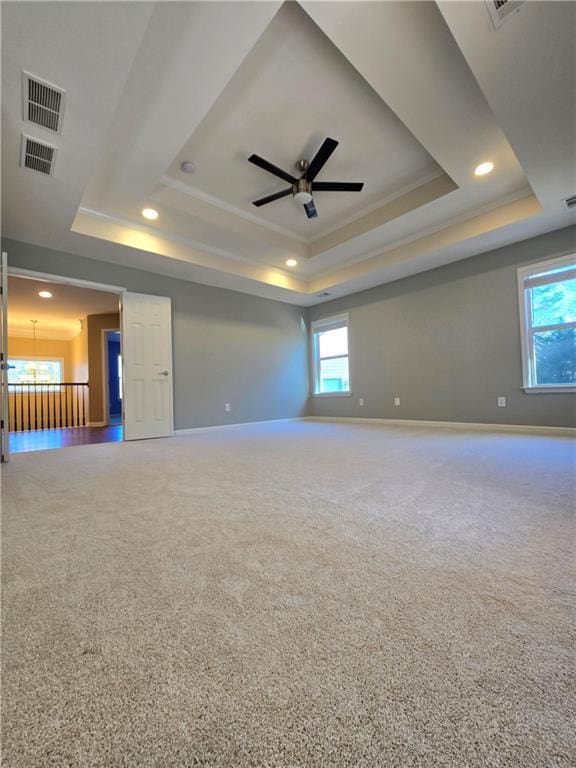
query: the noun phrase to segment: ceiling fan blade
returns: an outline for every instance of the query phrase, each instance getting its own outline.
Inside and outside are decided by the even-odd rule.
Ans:
[[[316,209],[314,201],[313,200],[308,203],[303,205],[308,219],[314,218],[318,217],[318,213]]]
[[[344,182],[313,182],[312,187],[313,191],[342,191],[357,192],[362,190],[364,185],[363,183]]]
[[[313,181],[336,148],[339,142],[331,138],[326,138],[322,145],[309,165],[305,176],[308,181]]]
[[[253,206],[259,207],[289,195],[293,192],[291,187],[282,191],[254,201],[253,202]]]
[[[247,159],[252,163],[291,184],[295,183],[297,179],[293,176],[257,155],[253,154]]]

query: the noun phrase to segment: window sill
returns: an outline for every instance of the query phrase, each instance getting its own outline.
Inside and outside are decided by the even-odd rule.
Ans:
[[[327,397],[352,397],[352,391],[343,391],[341,392],[334,392],[316,393],[312,393],[311,397],[318,397],[322,398]]]
[[[526,386],[522,388],[525,393],[531,394],[554,393],[576,393],[576,386],[570,385],[542,385],[540,386]]]

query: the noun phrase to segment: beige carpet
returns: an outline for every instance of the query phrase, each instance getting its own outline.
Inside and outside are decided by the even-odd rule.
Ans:
[[[17,456],[3,472],[3,768],[76,767],[344,768],[473,767],[545,768],[574,766],[574,596],[572,576],[574,533],[574,444],[567,438],[325,423],[297,422],[222,429],[160,441],[89,446]]]

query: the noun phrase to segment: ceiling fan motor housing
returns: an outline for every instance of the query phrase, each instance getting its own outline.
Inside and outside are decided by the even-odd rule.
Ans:
[[[304,178],[299,178],[293,185],[293,197],[298,203],[306,204],[312,201],[312,183]]]
[[[300,175],[299,179],[254,153],[247,160],[291,185],[280,191],[254,201],[253,205],[260,207],[288,196],[292,194],[294,200],[302,204],[308,219],[318,218],[318,213],[313,198],[313,191],[318,190],[324,192],[360,192],[363,188],[363,183],[355,182],[315,182],[316,178],[338,145],[338,141],[332,138],[327,137],[310,163],[303,158],[295,164]]]

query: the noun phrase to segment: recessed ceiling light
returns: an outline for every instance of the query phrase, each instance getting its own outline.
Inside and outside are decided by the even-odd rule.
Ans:
[[[39,297],[47,299],[52,298],[52,293],[46,290],[42,290],[38,292]]]
[[[475,168],[474,173],[477,176],[482,176],[490,173],[494,168],[494,164],[489,161],[480,164]]]
[[[294,267],[297,266],[298,263],[296,259],[290,258],[286,260],[286,266],[290,267]]]
[[[159,214],[158,213],[155,209],[150,208],[146,208],[141,211],[143,212],[142,213],[143,217],[149,220],[155,220],[157,219]]]
[[[196,172],[196,167],[194,163],[190,161],[184,161],[183,163],[182,161],[180,168],[182,172],[191,174]]]

